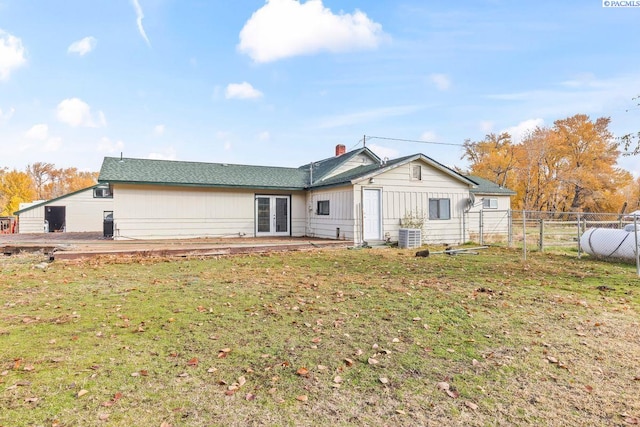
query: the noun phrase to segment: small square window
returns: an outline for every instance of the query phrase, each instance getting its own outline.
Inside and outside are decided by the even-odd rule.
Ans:
[[[421,169],[422,169],[420,165],[413,165],[411,170],[412,174],[412,179],[415,180],[420,180],[422,179],[421,174]]]
[[[483,208],[486,209],[497,209],[498,207],[498,200],[495,198],[484,198],[483,201]]]
[[[113,196],[112,190],[110,185],[108,186],[102,186],[94,188],[93,195],[94,198],[112,198]]]
[[[325,200],[321,201],[317,201],[317,215],[329,215],[330,213],[330,205],[329,200]]]

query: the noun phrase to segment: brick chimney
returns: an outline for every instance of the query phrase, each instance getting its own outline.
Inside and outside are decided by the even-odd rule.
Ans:
[[[342,144],[338,144],[335,148],[335,156],[337,157],[345,153],[346,151],[346,146]]]

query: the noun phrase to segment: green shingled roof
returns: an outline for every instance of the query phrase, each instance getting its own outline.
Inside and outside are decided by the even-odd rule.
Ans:
[[[270,189],[303,190],[308,183],[308,172],[302,169],[292,168],[243,165],[159,160],[126,158],[116,158],[106,157],[103,162],[99,177],[100,182],[116,183],[120,182],[144,184],[157,184],[187,186],[240,187]]]
[[[335,170],[339,168],[341,165],[362,153],[368,154],[373,159],[375,163],[379,163],[380,161],[379,157],[375,155],[372,151],[367,148],[360,148],[362,149],[353,150],[338,156],[332,157],[318,161],[313,162],[313,180],[315,184]],[[299,168],[309,171],[311,165],[307,164]]]
[[[477,176],[470,175],[466,175],[466,177],[477,183],[477,187],[470,190],[472,194],[504,195],[513,195],[517,194],[516,192],[507,188],[500,186],[494,182]]]

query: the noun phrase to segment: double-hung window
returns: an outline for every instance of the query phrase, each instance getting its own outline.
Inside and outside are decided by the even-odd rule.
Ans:
[[[447,220],[451,218],[450,209],[450,199],[446,198],[430,198],[429,201],[429,220]]]

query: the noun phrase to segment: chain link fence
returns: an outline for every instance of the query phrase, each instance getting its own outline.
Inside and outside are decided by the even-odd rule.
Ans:
[[[640,217],[636,215],[627,215],[616,213],[593,213],[559,212],[482,210],[475,212],[466,212],[463,218],[464,233],[468,240],[482,245],[493,244],[502,244],[512,247],[522,248],[525,260],[529,251],[541,251],[557,249],[563,249],[568,253],[575,253],[578,258],[586,254],[597,258],[610,259],[635,263],[640,277],[639,237],[635,230]]]

